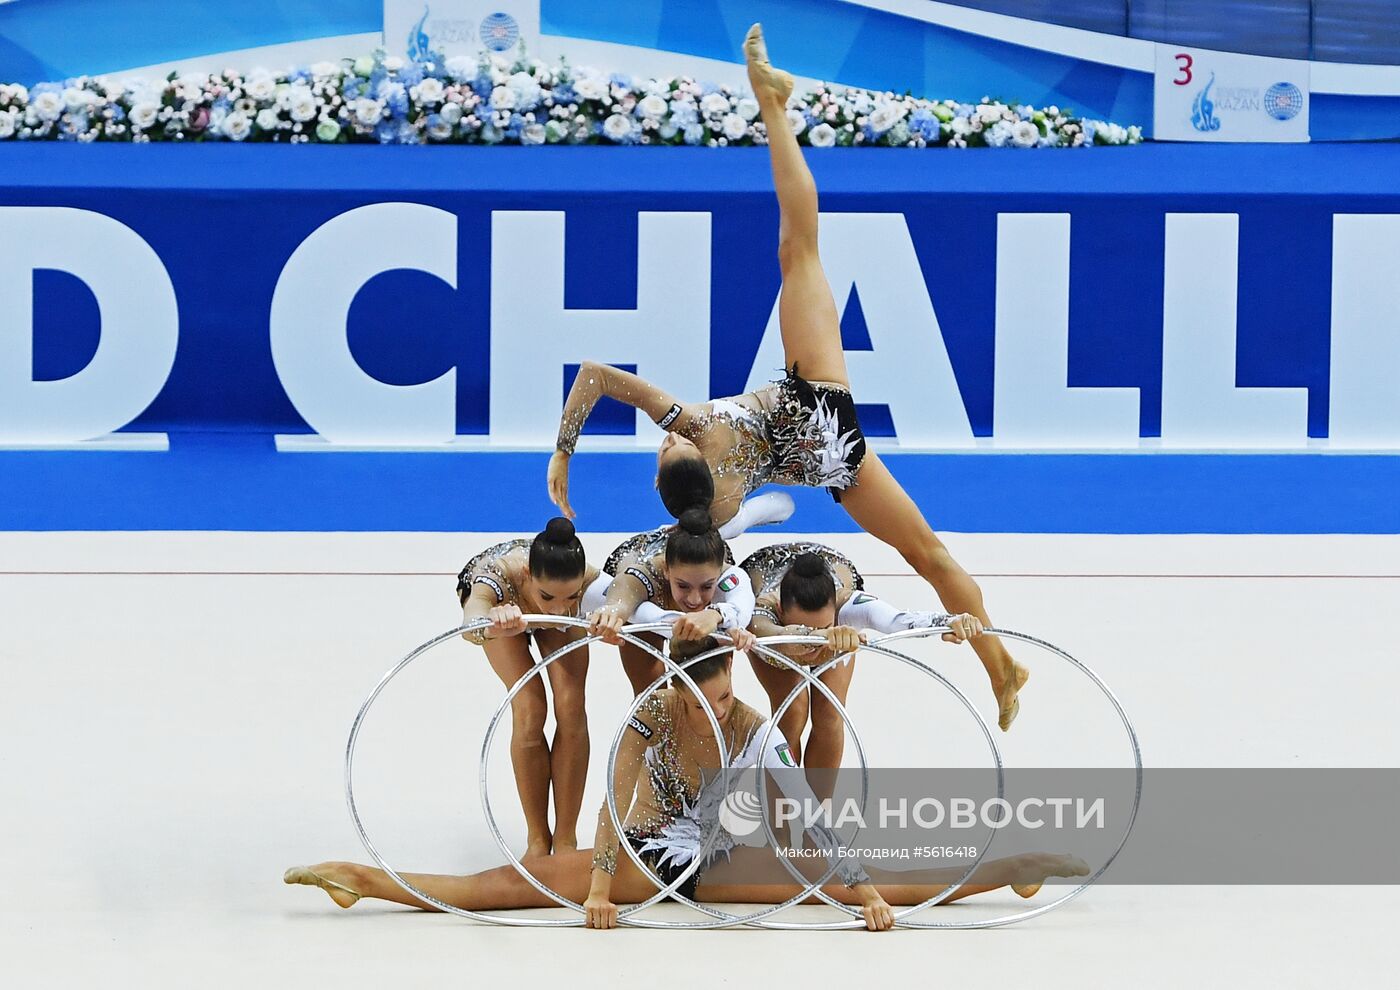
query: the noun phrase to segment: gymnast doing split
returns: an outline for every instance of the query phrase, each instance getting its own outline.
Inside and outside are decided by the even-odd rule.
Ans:
[[[787,739],[757,712],[734,696],[731,680],[732,654],[722,653],[688,666],[687,672],[704,697],[697,697],[686,685],[657,691],[645,700],[624,731],[612,784],[620,809],[626,808],[623,835],[618,837],[606,804],[600,809],[594,849],[561,850],[530,863],[531,874],[557,894],[584,905],[587,927],[607,930],[618,925],[618,905],[641,902],[660,889],[620,848],[623,840],[669,885],[701,850],[697,837],[707,835],[724,794],[706,795],[705,784],[716,785],[720,751],[704,708],[708,704],[722,729],[733,769],[789,767]],[[722,830],[697,871],[677,892],[701,902],[778,904],[797,896],[802,888],[795,883],[734,882],[734,878],[769,873],[773,850],[734,845]],[[866,928],[873,931],[894,927],[892,905],[916,905],[936,896],[964,875],[960,868],[921,872],[921,883],[910,883],[896,871],[868,870],[847,859],[836,866],[839,881],[822,889],[841,903],[860,907]],[[402,874],[412,885],[447,905],[475,911],[557,907],[510,865],[468,875]],[[1089,867],[1074,856],[1028,852],[982,863],[948,901],[1009,887],[1025,898],[1034,895],[1048,877],[1087,875]],[[366,897],[423,907],[382,869],[349,862],[332,861],[287,869],[283,882],[321,887],[340,907],[347,908]],[[699,640],[672,640],[671,658],[682,663],[718,647],[713,637]],[[779,784],[793,800],[810,799],[800,773],[783,775]],[[807,832],[814,848],[834,849],[832,835],[815,825]],[[809,859],[798,865],[813,881],[831,868],[823,859]],[[716,862],[725,862],[724,881],[706,880]]]

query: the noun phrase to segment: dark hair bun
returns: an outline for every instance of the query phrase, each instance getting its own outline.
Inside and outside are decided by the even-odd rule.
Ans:
[[[562,516],[550,519],[542,535],[547,542],[555,544],[564,544],[572,542],[576,537],[575,525],[568,519]]]
[[[794,561],[790,568],[798,575],[804,577],[819,577],[827,572],[827,566],[824,560],[817,554],[808,552],[799,555]]]
[[[681,528],[694,536],[702,536],[714,529],[712,517],[708,509],[701,507],[696,507],[687,510],[681,514],[678,521]]]

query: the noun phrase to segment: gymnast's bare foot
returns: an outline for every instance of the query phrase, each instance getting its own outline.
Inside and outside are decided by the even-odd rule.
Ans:
[[[785,104],[793,89],[794,83],[793,77],[787,72],[774,68],[769,61],[760,23],[754,23],[749,30],[743,43],[749,80],[756,99],[776,101],[780,104]]]
[[[360,899],[361,895],[353,890],[349,884],[350,878],[347,872],[342,868],[342,864],[328,862],[309,867],[292,867],[284,872],[284,883],[317,886],[324,890],[339,907],[348,908],[352,906]]]
[[[552,836],[547,835],[542,838],[529,840],[525,854],[522,858],[522,862],[545,857],[551,854]]]
[[[1089,866],[1077,856],[1040,853],[1033,853],[1014,857],[1013,871],[1024,880],[1010,883],[1012,888],[1022,898],[1029,898],[1038,892],[1047,877],[1056,876],[1064,877],[1083,876],[1089,874]]]
[[[1029,670],[1014,661],[1010,661],[1012,674],[996,690],[999,713],[998,721],[999,727],[1003,732],[1008,730],[1019,713],[1020,707],[1018,693],[1029,678]]]

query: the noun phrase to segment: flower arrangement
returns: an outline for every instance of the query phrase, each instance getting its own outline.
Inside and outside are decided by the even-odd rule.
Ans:
[[[407,59],[380,53],[318,64],[275,75],[267,71],[173,74],[165,80],[83,77],[32,87],[0,84],[0,140],[151,141],[266,141],[302,143],[612,144],[726,146],[766,144],[758,103],[742,90],[679,78],[641,79],[529,58],[495,54]],[[814,147],[1077,147],[1134,144],[1142,140],[1140,128],[1076,118],[1066,111],[984,100],[977,104],[930,100],[821,84],[813,91],[790,98],[787,114],[800,143]]]

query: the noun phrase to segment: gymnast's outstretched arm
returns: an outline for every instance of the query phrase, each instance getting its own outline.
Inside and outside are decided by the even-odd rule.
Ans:
[[[634,374],[598,362],[584,361],[581,366],[565,402],[554,454],[548,468],[548,488],[551,499],[567,517],[573,519],[575,514],[568,502],[568,462],[575,450],[582,428],[598,399],[606,396],[641,410],[665,429],[681,428],[693,414],[691,406],[679,402],[667,392]]]

